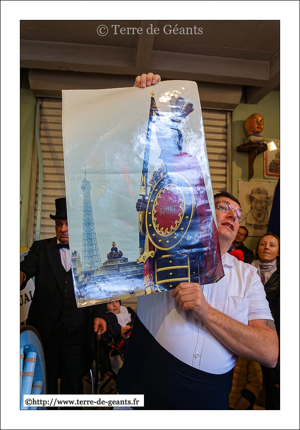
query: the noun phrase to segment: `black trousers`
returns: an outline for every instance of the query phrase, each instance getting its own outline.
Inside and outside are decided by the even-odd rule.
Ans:
[[[275,369],[271,369],[264,366],[260,366],[262,367],[263,377],[263,381],[265,389],[265,409],[268,410],[280,410],[280,390],[276,385],[276,376],[278,379],[278,375],[276,375],[276,371]]]
[[[192,410],[229,410],[229,404],[228,398],[232,385],[233,369],[224,374],[217,375],[198,370],[180,361],[162,347],[148,331],[137,316],[134,324],[123,366],[120,370],[117,381],[117,389],[120,394],[144,394],[144,409],[165,410],[175,409]]]
[[[70,333],[66,329],[62,323],[44,343],[45,358],[47,378],[47,390],[48,394],[58,394],[58,378],[60,378],[60,394],[83,394],[83,382],[82,378],[83,374],[83,365],[84,349],[86,334],[86,328],[85,324]]]

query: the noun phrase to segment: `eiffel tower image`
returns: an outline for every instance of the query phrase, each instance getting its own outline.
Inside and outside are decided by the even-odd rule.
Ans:
[[[86,171],[85,174],[85,178],[83,179],[81,187],[83,192],[83,236],[82,249],[83,271],[85,272],[94,270],[100,268],[102,265],[98,246],[94,222],[93,211],[90,190],[91,192],[91,187],[90,183],[86,178]]]

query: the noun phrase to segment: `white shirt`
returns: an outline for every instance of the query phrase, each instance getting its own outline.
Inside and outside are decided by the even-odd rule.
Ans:
[[[70,250],[67,248],[61,248],[59,249],[61,260],[61,262],[66,271],[67,272],[72,268]],[[61,243],[58,240],[57,239],[57,244]]]
[[[117,318],[118,322],[118,324],[124,327],[129,323],[131,322],[131,315],[126,307],[121,305],[120,308],[120,312],[117,314],[115,314]],[[110,311],[109,311],[106,313],[115,313]]]
[[[183,362],[202,371],[217,374],[223,374],[235,367],[238,357],[221,343],[203,323],[195,319],[191,312],[184,312],[174,307],[175,299],[171,297],[172,291],[157,293],[138,297],[137,315],[148,330],[153,335],[157,342],[170,353]],[[238,321],[247,325],[249,320],[262,319],[273,320],[262,283],[253,266],[238,260],[227,252],[222,258],[225,276],[217,283],[204,285],[202,289],[206,300],[212,307]]]

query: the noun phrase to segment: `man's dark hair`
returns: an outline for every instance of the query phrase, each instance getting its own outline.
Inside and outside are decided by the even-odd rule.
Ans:
[[[247,228],[245,226],[241,226],[238,228],[241,228],[245,230],[246,231],[246,235],[245,240],[247,238],[249,233]]]
[[[222,191],[214,195],[214,199],[221,197],[226,197],[234,201],[235,202],[241,207],[241,205],[239,201],[230,193],[226,191]]]

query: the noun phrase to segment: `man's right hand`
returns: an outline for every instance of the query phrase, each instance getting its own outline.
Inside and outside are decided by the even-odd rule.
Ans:
[[[153,85],[154,85],[162,80],[161,79],[160,75],[151,73],[147,73],[149,74],[143,74],[136,77],[134,87],[143,88]]]
[[[98,333],[96,334],[101,334],[101,335],[106,332],[107,328],[107,324],[105,320],[101,318],[95,318],[93,322],[94,322],[94,332]]]
[[[196,319],[203,322],[208,312],[212,309],[206,300],[199,284],[193,283],[182,282],[176,286],[172,293],[171,297],[175,298],[175,306],[179,308],[182,311],[186,312],[191,311]]]

